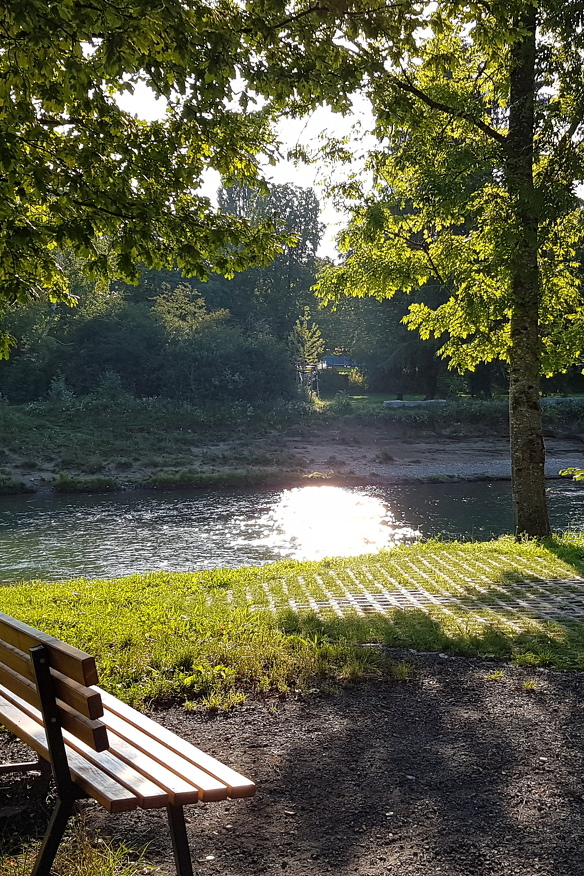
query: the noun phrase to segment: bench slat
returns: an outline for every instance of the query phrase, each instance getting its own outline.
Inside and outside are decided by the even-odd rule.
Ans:
[[[89,719],[77,713],[64,703],[58,701],[60,719],[63,727],[71,732],[97,751],[105,750],[108,746],[107,731],[102,721]],[[0,683],[27,702],[36,707],[40,706],[39,696],[34,682],[29,681],[0,663]]]
[[[153,809],[167,806],[170,801],[169,796],[164,790],[127,764],[121,761],[109,751],[96,752],[65,731],[64,736],[69,747],[77,751],[87,760],[109,775],[137,796],[138,800],[138,807],[146,809]]]
[[[110,743],[110,752],[133,768],[159,785],[168,795],[171,803],[178,805],[196,803],[199,799],[199,789],[184,778],[178,776],[156,761],[137,749],[125,740],[110,731],[109,735]]]
[[[68,760],[73,781],[87,794],[98,802],[108,811],[113,813],[137,809],[138,801],[136,795],[106,775],[98,768],[89,763],[75,751],[67,750]],[[42,757],[48,760],[48,750],[44,728],[28,714],[24,712],[14,703],[9,700],[10,692],[0,690],[0,717],[4,725]]]
[[[176,753],[163,744],[143,733],[136,728],[107,710],[104,714],[104,721],[110,734],[114,733],[180,777],[183,777],[199,789],[199,799],[204,802],[212,802],[226,799],[228,795],[227,786]],[[112,745],[116,744],[112,735]]]
[[[229,796],[233,798],[252,797],[255,793],[255,783],[194,746],[161,725],[116,698],[98,686],[93,686],[101,695],[105,710],[112,712],[142,731],[152,738],[158,740],[169,748],[214,777],[227,786]]]
[[[83,685],[89,686],[96,684],[98,680],[96,664],[94,657],[52,636],[46,634],[0,611],[0,637],[9,644],[26,653],[35,645],[42,644],[50,650],[50,666]]]
[[[160,808],[167,805],[169,801],[168,795],[159,787],[125,763],[121,761],[108,751],[96,752],[64,729],[63,736],[68,754],[70,749],[74,750],[90,763],[102,770],[112,778],[136,796],[139,808]],[[42,726],[42,716],[39,710],[11,692],[10,697],[11,702],[32,719]]]
[[[55,690],[57,697],[89,719],[99,719],[103,714],[103,706],[98,692],[71,679],[56,670],[52,669],[51,673]],[[0,662],[23,677],[30,681],[34,681],[33,669],[29,654],[23,652],[13,646],[0,641]]]

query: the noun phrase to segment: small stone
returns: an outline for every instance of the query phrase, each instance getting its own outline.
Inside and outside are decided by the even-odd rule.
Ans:
[[[296,814],[295,810],[284,810],[284,814],[288,815],[292,815],[291,816]]]
[[[411,780],[409,781],[413,781],[417,778],[415,776],[411,775],[406,775],[406,779]]]

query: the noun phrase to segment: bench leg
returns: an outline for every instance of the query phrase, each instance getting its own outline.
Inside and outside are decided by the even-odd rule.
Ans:
[[[176,868],[178,876],[193,876],[192,862],[188,842],[183,810],[182,806],[169,804],[167,808],[170,831]]]
[[[65,802],[59,799],[53,811],[40,849],[35,860],[31,876],[49,876],[52,865],[68,822],[69,817],[72,813],[75,801],[71,800]]]

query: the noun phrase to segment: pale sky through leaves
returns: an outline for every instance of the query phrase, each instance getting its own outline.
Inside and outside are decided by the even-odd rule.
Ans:
[[[324,189],[329,171],[321,161],[306,165],[286,160],[285,154],[299,145],[314,150],[318,148],[320,135],[325,131],[332,135],[342,137],[351,135],[353,124],[359,120],[364,127],[371,121],[365,103],[355,101],[356,112],[354,116],[344,117],[325,108],[318,109],[308,117],[300,120],[286,119],[280,123],[278,134],[282,144],[281,149],[282,157],[276,166],[265,165],[265,173],[267,180],[277,184],[288,183],[303,187],[313,187],[321,204],[321,220],[326,226],[318,253],[322,257],[334,258],[337,254],[334,239],[345,223],[343,216],[325,196]],[[155,100],[153,93],[142,83],[136,86],[133,94],[123,93],[117,97],[117,101],[124,110],[131,112],[146,121],[160,119],[164,114],[166,104],[164,100]],[[202,193],[216,203],[216,194],[220,184],[219,173],[208,170]],[[344,166],[336,171],[336,175],[346,176],[349,170]],[[359,150],[355,139],[355,154]]]

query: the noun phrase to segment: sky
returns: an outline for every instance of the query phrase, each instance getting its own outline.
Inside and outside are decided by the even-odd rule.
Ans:
[[[268,181],[277,184],[291,183],[298,186],[314,188],[321,205],[321,220],[326,228],[317,254],[322,257],[335,258],[337,252],[334,239],[345,223],[342,215],[325,196],[323,189],[326,171],[322,164],[316,163],[310,165],[296,164],[283,158],[276,166],[265,165],[265,176]],[[356,104],[354,117],[344,117],[325,108],[318,109],[309,117],[299,120],[284,120],[277,131],[282,144],[281,151],[283,155],[300,143],[304,146],[317,146],[320,134],[325,131],[338,136],[349,135],[355,121],[359,120],[366,126],[370,120],[364,104]],[[124,93],[118,96],[118,103],[123,109],[133,113],[143,120],[150,121],[161,118],[165,110],[165,102],[154,98],[153,93],[142,83],[135,88],[134,94]],[[217,191],[220,185],[220,175],[214,171],[208,171],[201,192],[216,204]]]

